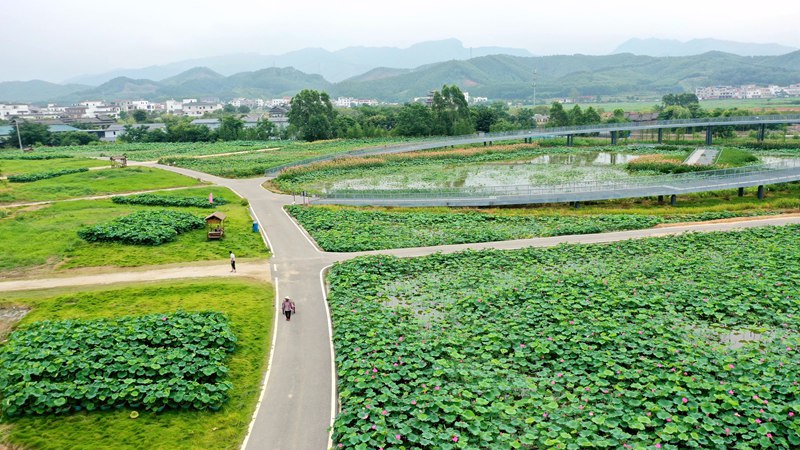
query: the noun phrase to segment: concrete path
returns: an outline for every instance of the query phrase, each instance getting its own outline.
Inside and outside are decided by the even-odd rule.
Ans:
[[[260,186],[267,178],[238,180],[226,179],[181,168],[153,165],[168,170],[227,187],[249,200],[252,212],[265,235],[274,256],[268,265],[259,270],[270,271],[276,289],[276,310],[272,348],[261,397],[242,448],[248,449],[307,450],[330,448],[330,430],[336,411],[335,369],[331,336],[331,324],[322,272],[332,264],[358,256],[373,254],[389,254],[404,257],[424,256],[437,252],[449,253],[470,249],[517,249],[531,246],[544,247],[567,243],[595,243],[678,234],[695,231],[722,231],[760,226],[800,223],[800,217],[758,218],[751,220],[729,223],[700,224],[621,232],[508,241],[354,253],[328,253],[320,251],[309,237],[283,210],[283,206],[292,203],[292,197],[271,193]],[[280,301],[286,295],[296,301],[298,313],[291,322],[286,322],[277,310]]]
[[[223,276],[244,277],[261,279],[265,281],[269,281],[269,260],[241,260],[238,264],[237,273],[230,273],[230,262],[226,259],[219,261],[212,261],[188,265],[171,265],[167,267],[146,268],[142,270],[121,271],[118,267],[114,271],[91,274],[72,276],[68,274],[64,276],[44,279],[19,279],[4,281],[0,281],[0,292],[51,288],[73,286],[101,285],[119,283],[157,281],[173,279],[203,278]]]
[[[713,164],[717,157],[719,150],[711,148],[698,148],[691,153],[682,164],[689,165],[709,165]]]

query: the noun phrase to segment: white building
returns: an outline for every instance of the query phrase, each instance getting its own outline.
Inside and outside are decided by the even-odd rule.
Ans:
[[[146,100],[125,100],[116,102],[116,104],[120,109],[122,111],[128,112],[136,110],[150,111],[154,111],[156,108],[154,104]]]
[[[0,119],[5,120],[12,117],[17,117],[28,116],[32,114],[31,106],[26,104],[0,104]]]
[[[183,110],[184,103],[182,101],[170,100],[165,101],[165,109],[167,113],[172,114],[182,114]]]
[[[201,117],[207,113],[212,113],[223,109],[223,105],[219,103],[194,102],[192,103],[188,103],[183,105],[183,111],[185,115],[192,117]]]

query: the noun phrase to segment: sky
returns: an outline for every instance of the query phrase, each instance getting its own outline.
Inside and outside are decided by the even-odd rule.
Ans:
[[[710,38],[757,43],[776,43],[800,48],[800,8],[791,0],[762,0],[756,3],[721,0],[671,0],[654,12],[653,3],[630,0],[582,1],[512,0],[401,0],[393,3],[374,0],[189,0],[139,0],[122,2],[105,0],[28,0],[4,3],[5,18],[0,26],[3,56],[0,60],[0,81],[40,79],[57,83],[79,75],[100,73],[121,68],[136,68],[200,57],[249,52],[279,54],[308,47],[319,47],[334,51],[349,46],[387,46],[404,48],[419,42],[451,38],[459,39],[468,47],[497,46],[523,48],[537,55],[568,54],[608,54],[629,38],[656,38],[684,40]]]

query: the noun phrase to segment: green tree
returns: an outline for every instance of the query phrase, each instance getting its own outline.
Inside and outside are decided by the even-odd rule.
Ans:
[[[584,124],[590,125],[593,124],[598,124],[602,123],[602,119],[600,115],[594,108],[590,106],[586,110],[583,115],[584,117]]]
[[[328,94],[324,92],[320,92],[306,89],[300,92],[292,98],[291,104],[291,108],[288,114],[289,124],[297,133],[300,138],[307,141],[312,141],[324,139],[331,139],[334,135],[334,125],[336,116],[336,112],[333,108]]]
[[[78,131],[70,131],[61,133],[53,134],[52,145],[65,146],[85,145],[90,143],[100,141],[96,134]]]
[[[219,138],[225,141],[237,140],[244,126],[243,121],[235,116],[229,115],[223,117],[220,122],[220,126],[217,132]]]
[[[118,138],[120,141],[125,142],[133,143],[134,142],[147,142],[148,128],[144,125],[136,127],[132,125],[125,125],[124,129],[124,133],[120,134]]]
[[[580,106],[576,104],[568,113],[569,121],[570,125],[583,125],[586,123],[584,114]]]
[[[491,128],[498,120],[496,113],[493,109],[485,105],[479,105],[471,109],[471,111],[475,121],[475,130],[483,132],[489,132]]]
[[[238,107],[237,112],[243,114],[247,114],[251,112],[251,108],[245,105],[242,105]]]
[[[549,112],[549,119],[547,123],[547,127],[562,127],[569,126],[570,122],[569,117],[567,113],[564,109],[562,104],[558,102],[552,102]]]
[[[680,94],[667,94],[662,97],[662,112],[671,106],[678,106],[686,108],[691,112],[691,118],[703,117],[703,112],[700,106],[698,97],[692,93],[682,93]],[[659,115],[659,119],[664,120],[668,119],[663,119]]]
[[[408,103],[401,108],[397,115],[397,122],[393,132],[400,136],[428,136],[432,134],[432,116],[430,108],[418,103]]]
[[[237,110],[235,106],[229,103],[223,106],[223,108],[222,112],[225,114],[231,114],[236,113]]]
[[[434,134],[450,135],[463,134],[468,134],[474,132],[474,128],[469,108],[464,95],[462,91],[455,85],[450,86],[444,85],[441,92],[435,90],[431,107],[434,125],[433,130]]]
[[[42,124],[20,121],[19,124],[19,137],[21,140],[23,146],[42,145],[50,145],[53,139],[53,135],[49,130],[48,126]],[[12,141],[19,141],[15,135],[17,131],[12,129]]]
[[[147,121],[147,112],[143,110],[139,110],[137,109],[132,112],[131,116],[137,124],[138,123],[143,123]]]

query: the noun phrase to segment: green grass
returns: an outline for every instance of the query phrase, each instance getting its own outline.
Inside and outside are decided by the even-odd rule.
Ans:
[[[5,176],[66,169],[98,167],[110,167],[109,162],[95,159],[81,158],[66,158],[62,159],[40,160],[4,160],[0,159],[0,176]]]
[[[157,207],[114,204],[110,199],[61,202],[33,207],[0,209],[5,215],[0,214],[0,277],[27,274],[34,269],[40,272],[51,272],[58,269],[106,266],[126,267],[222,259],[227,258],[230,249],[239,257],[267,257],[268,253],[259,234],[252,232],[252,222],[247,209],[232,191],[221,187],[205,187],[201,188],[164,192],[159,195],[180,196],[207,196],[210,192],[231,202],[216,209],[227,214],[225,239],[218,241],[207,241],[205,228],[181,234],[175,241],[158,246],[138,246],[113,243],[88,243],[78,237],[77,232],[81,227],[107,222],[117,217],[144,210],[162,209]],[[198,208],[171,208],[205,217],[213,210]]]
[[[733,167],[754,164],[758,162],[759,158],[750,152],[741,149],[726,147],[721,150],[714,165],[721,166]]]
[[[194,156],[243,151],[249,151],[267,148],[280,147],[280,141],[240,141],[223,142],[173,143],[125,143],[121,142],[107,143],[100,143],[96,145],[56,147],[36,147],[36,153],[55,154],[67,154],[94,157],[105,157],[113,155],[127,155],[130,160],[141,161],[151,161],[168,155],[185,156]]]
[[[243,440],[260,391],[259,386],[266,364],[270,342],[273,313],[272,289],[270,285],[253,281],[232,279],[156,283],[116,288],[99,287],[89,290],[67,289],[4,294],[0,305],[26,305],[34,309],[21,321],[21,325],[43,320],[89,319],[185,311],[221,311],[229,317],[232,329],[238,339],[237,348],[228,361],[229,379],[234,386],[225,405],[218,412],[175,411],[156,413],[141,411],[137,419],[130,419],[128,409],[105,412],[79,413],[57,416],[0,418],[0,446],[45,449],[96,449],[103,448],[126,449],[236,449]]]
[[[195,186],[203,183],[195,179],[167,171],[144,167],[129,167],[124,168],[84,172],[28,183],[12,183],[5,180],[0,181],[0,205],[30,202],[60,200],[92,196],[169,188]],[[41,167],[46,170],[48,162],[43,160]]]

